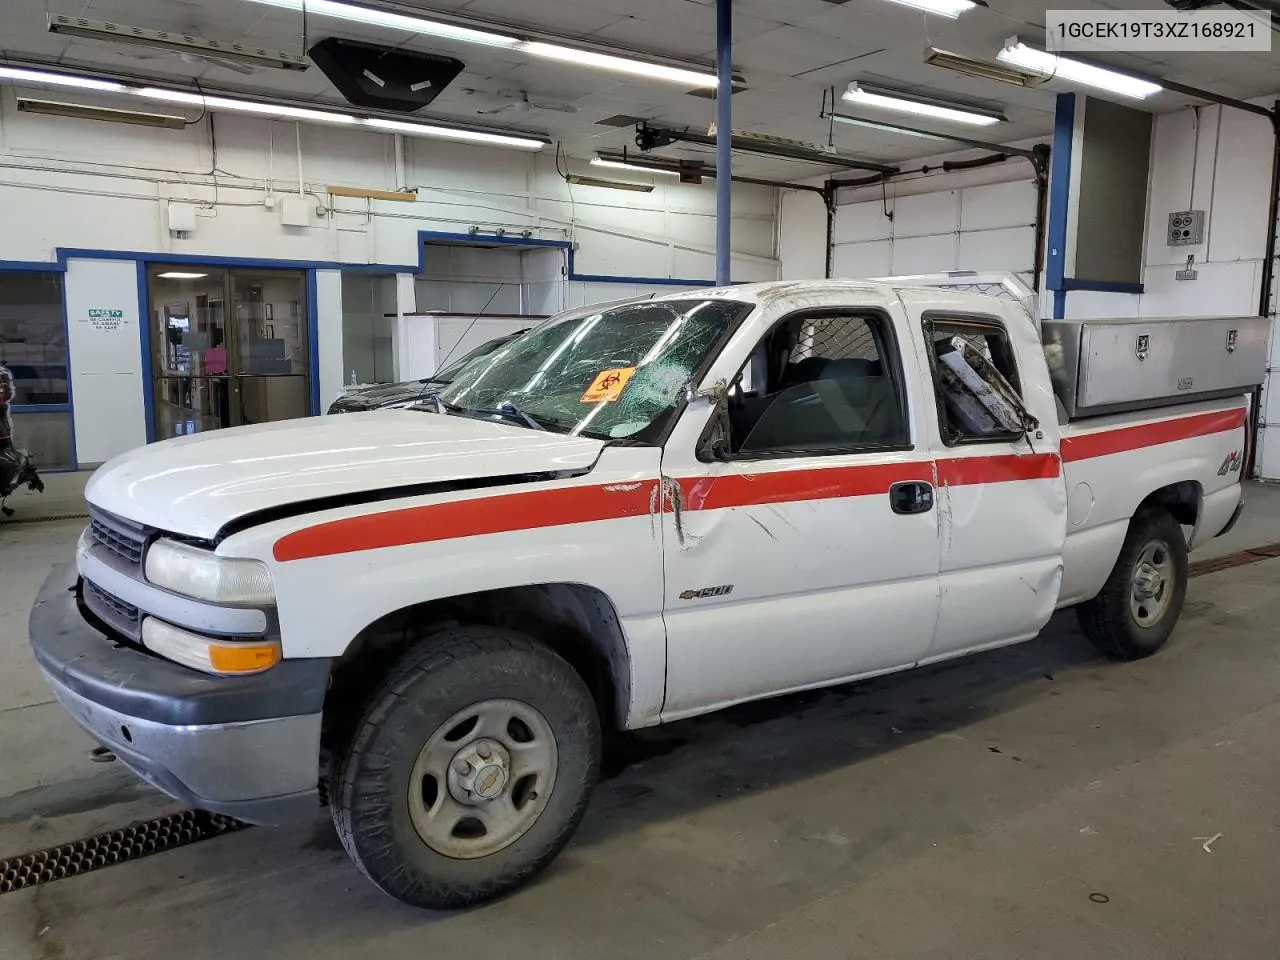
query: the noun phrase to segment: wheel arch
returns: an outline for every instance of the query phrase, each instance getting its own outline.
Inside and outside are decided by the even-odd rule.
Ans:
[[[431,642],[432,635],[448,625],[467,623],[503,627],[528,634],[563,657],[583,677],[594,697],[603,728],[625,728],[632,695],[631,656],[623,626],[612,601],[600,588],[576,582],[551,582],[490,589],[415,603],[380,616],[360,631],[335,661],[325,699],[322,745],[326,750],[353,728],[367,701],[398,657],[412,645]]]

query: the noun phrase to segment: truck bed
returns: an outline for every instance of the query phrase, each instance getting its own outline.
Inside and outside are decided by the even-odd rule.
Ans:
[[[1068,523],[1060,606],[1068,606],[1094,597],[1107,578],[1125,536],[1129,521],[1140,504],[1132,502],[1134,491],[1159,489],[1173,483],[1190,484],[1188,500],[1200,503],[1195,524],[1188,535],[1191,549],[1220,533],[1230,520],[1239,502],[1240,471],[1245,451],[1248,400],[1241,396],[1089,418],[1069,422],[1061,427],[1061,449],[1068,501]]]

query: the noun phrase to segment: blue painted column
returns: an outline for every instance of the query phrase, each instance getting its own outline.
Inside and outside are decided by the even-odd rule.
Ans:
[[[732,128],[732,0],[717,0],[717,65],[718,77],[716,135],[716,279],[718,287],[728,285],[731,281]]]
[[[1070,182],[1076,94],[1063,93],[1057,95],[1054,132],[1051,151],[1047,225],[1046,286],[1053,294],[1052,317],[1061,320],[1065,315],[1066,292],[1064,282],[1070,194]]]

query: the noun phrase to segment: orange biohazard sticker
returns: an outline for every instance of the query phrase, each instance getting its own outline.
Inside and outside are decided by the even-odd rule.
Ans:
[[[580,402],[585,403],[612,402],[616,401],[635,372],[636,367],[626,367],[601,371],[590,386],[581,396]]]

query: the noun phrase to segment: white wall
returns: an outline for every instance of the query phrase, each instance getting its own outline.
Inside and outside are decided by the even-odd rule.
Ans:
[[[657,184],[649,194],[568,185],[557,173],[551,149],[540,155],[410,138],[405,140],[403,181],[419,190],[415,204],[329,197],[327,184],[394,190],[399,184],[391,135],[213,113],[177,131],[16,112],[15,95],[45,93],[4,84],[0,97],[0,260],[55,261],[58,248],[279,260],[400,264],[413,273],[419,260],[418,231],[531,233],[532,237],[572,241],[578,273],[627,277],[626,282],[593,284],[590,295],[605,299],[630,295],[644,277],[698,279],[714,277],[714,185]],[[92,339],[72,337],[70,366],[85,375],[130,377],[129,395],[140,401],[142,359],[137,327],[137,296],[131,261],[106,268],[114,285],[103,288],[81,268],[67,274],[67,298],[79,305],[128,299],[133,350],[113,352],[111,364],[88,353]],[[735,184],[733,279],[740,281],[775,279],[779,271],[774,244],[775,190]],[[141,407],[114,397],[111,417],[89,407],[99,395],[89,384],[75,389],[79,459],[89,464],[145,437]],[[341,275],[333,270],[319,284],[321,396],[335,395],[344,378],[341,351]],[[311,225],[297,229],[280,226],[282,198],[301,193],[308,199]],[[196,205],[196,229],[185,236],[171,235],[166,224],[170,200]],[[571,305],[591,284],[540,289],[541,304]],[[415,296],[402,275],[397,280],[396,313],[411,312]],[[110,105],[107,98],[86,97],[85,102]],[[59,99],[80,99],[70,90]]]
[[[65,287],[77,461],[83,465],[97,464],[146,441],[140,326],[148,317],[139,315],[136,265],[129,261],[69,259]],[[91,315],[90,311],[108,311],[108,315]],[[119,311],[118,318],[109,311]]]

